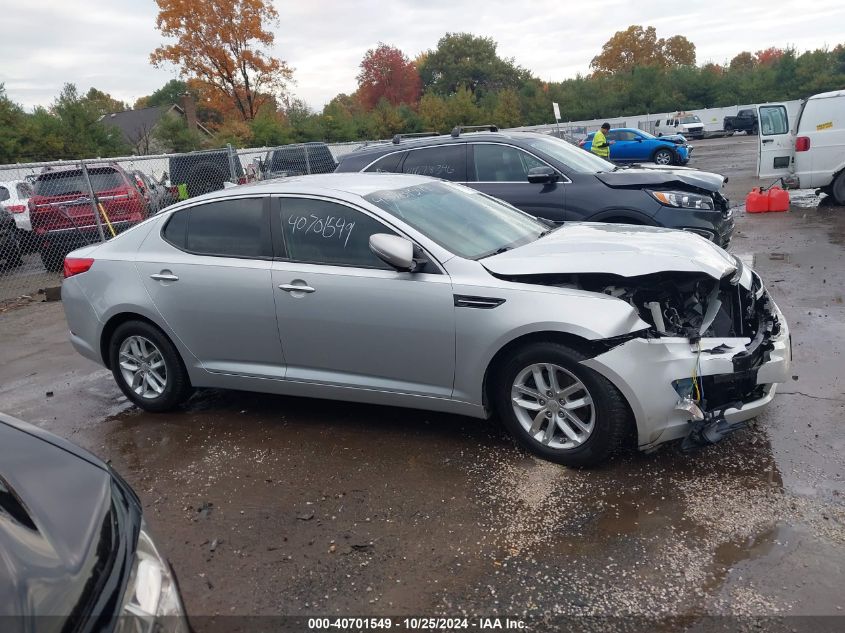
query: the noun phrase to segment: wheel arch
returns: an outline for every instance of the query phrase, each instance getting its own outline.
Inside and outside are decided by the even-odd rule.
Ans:
[[[649,226],[658,226],[654,219],[643,213],[634,209],[624,208],[615,208],[601,211],[593,216],[585,219],[586,221],[597,222],[634,223]]]
[[[578,335],[567,332],[548,330],[543,330],[524,334],[507,342],[494,354],[487,367],[484,374],[482,388],[483,405],[488,411],[492,410],[491,403],[491,391],[496,374],[506,360],[521,347],[534,343],[555,343],[567,346],[591,358],[608,350],[607,343],[603,340],[589,340]],[[630,419],[633,427],[631,431],[636,434],[638,430],[637,420],[625,393],[611,380],[605,376],[622,395],[625,404],[631,414]]]
[[[167,338],[178,352],[179,348],[170,335],[157,323],[153,320],[139,313],[127,311],[118,313],[111,316],[104,325],[101,332],[99,346],[100,355],[106,368],[111,369],[111,365],[109,355],[109,346],[113,335],[117,328],[124,323],[132,321],[140,321],[148,324],[154,327],[161,332],[163,336]],[[184,360],[179,353],[180,358],[184,366]]]
[[[522,334],[504,343],[493,355],[488,363],[484,373],[482,387],[482,394],[485,406],[489,403],[489,396],[488,391],[492,379],[504,360],[521,347],[537,342],[556,343],[561,344],[576,350],[587,356],[592,357],[608,350],[607,339],[599,339],[591,340],[574,333],[556,330],[539,330]]]

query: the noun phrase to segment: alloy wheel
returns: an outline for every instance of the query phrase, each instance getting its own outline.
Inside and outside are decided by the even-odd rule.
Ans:
[[[655,163],[662,165],[670,165],[672,161],[672,157],[670,153],[665,151],[660,151],[655,156]]]
[[[555,449],[571,449],[582,445],[591,435],[595,427],[596,410],[592,397],[587,388],[574,374],[559,365],[551,364],[532,364],[518,373],[511,388],[511,402],[514,413],[521,426],[532,439],[545,446]]]
[[[126,338],[121,345],[119,352],[119,364],[122,377],[131,390],[140,397],[147,399],[153,399],[161,396],[167,385],[167,370],[163,355],[156,345],[143,336],[134,335]]]

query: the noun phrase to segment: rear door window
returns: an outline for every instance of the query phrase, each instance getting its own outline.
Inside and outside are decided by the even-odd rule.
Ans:
[[[438,146],[409,151],[402,168],[403,173],[429,176],[457,182],[466,182],[466,144],[459,144]]]
[[[399,167],[402,158],[407,152],[397,152],[380,158],[364,170],[366,172],[381,172],[394,173],[399,172]]]
[[[268,258],[272,257],[268,212],[263,198],[243,198],[217,201],[198,205],[174,214],[165,227],[163,234],[164,239],[178,247],[196,254],[240,258]]]
[[[10,197],[9,189],[4,186],[0,186],[0,201],[4,201],[9,199]]]
[[[40,174],[36,181],[34,190],[37,195],[44,196],[87,195],[88,191],[88,185],[81,170],[66,170]],[[111,190],[125,186],[124,180],[120,173],[111,168],[92,168],[88,170],[92,188],[95,193]]]

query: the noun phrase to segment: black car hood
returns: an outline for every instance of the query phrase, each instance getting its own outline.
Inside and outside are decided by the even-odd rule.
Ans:
[[[600,172],[594,175],[608,186],[614,188],[640,188],[644,186],[664,189],[680,186],[686,188],[691,187],[711,192],[719,191],[724,183],[724,178],[717,174],[689,169],[658,168],[638,167],[609,172]]]
[[[128,540],[123,538],[119,526],[129,527],[122,517],[116,498],[132,504],[136,499],[117,494],[126,485],[116,481],[108,466],[83,450],[28,424],[0,415],[0,616],[87,616],[103,614],[103,594],[120,595],[112,572],[119,567],[124,567]],[[109,599],[109,609],[113,608],[113,599]]]

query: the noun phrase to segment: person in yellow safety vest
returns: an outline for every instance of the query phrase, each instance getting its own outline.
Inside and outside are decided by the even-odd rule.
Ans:
[[[591,146],[591,152],[605,159],[609,159],[610,155],[610,146],[614,142],[607,140],[606,135],[610,129],[610,124],[606,122],[601,125],[600,130],[595,133]]]

